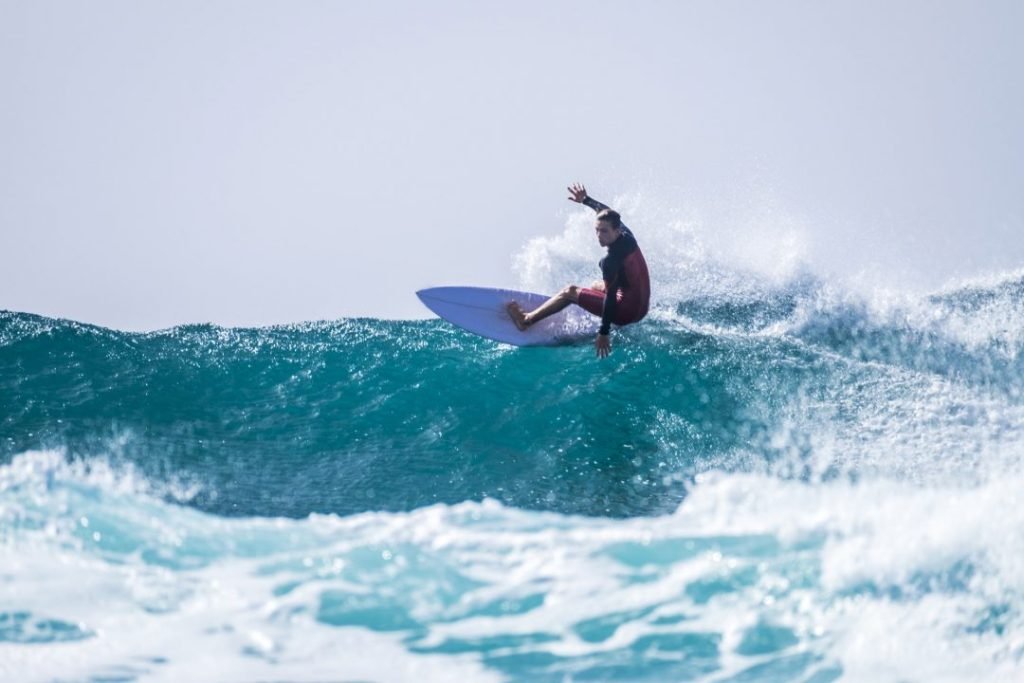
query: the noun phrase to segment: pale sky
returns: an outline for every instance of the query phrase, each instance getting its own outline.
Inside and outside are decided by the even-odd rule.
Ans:
[[[865,271],[937,285],[949,278],[1021,267],[1024,254],[1024,2],[181,2],[0,2],[0,307],[128,329],[153,329],[188,322],[252,325],[358,316],[398,318],[428,316],[412,293],[421,287],[440,284],[515,285],[514,257],[530,238],[559,234],[574,209],[563,191],[568,181],[583,181],[597,198],[643,197],[654,216],[680,212],[702,216],[708,231],[731,230],[741,214],[752,237],[760,227],[748,217],[782,212],[800,227],[807,260],[815,270],[850,275]],[[647,228],[626,216],[642,242]]]

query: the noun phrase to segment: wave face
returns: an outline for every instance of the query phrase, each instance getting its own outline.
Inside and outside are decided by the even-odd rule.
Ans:
[[[425,505],[491,498],[510,506],[567,513],[618,517],[672,512],[695,474],[710,470],[768,472],[810,480],[881,472],[920,479],[979,477],[1020,442],[1024,284],[1016,277],[988,288],[971,287],[927,298],[914,310],[871,311],[866,304],[831,300],[826,287],[803,278],[757,301],[694,298],[657,311],[648,322],[616,333],[617,352],[599,365],[588,345],[546,349],[511,349],[456,331],[440,321],[399,322],[364,319],[257,329],[227,329],[204,325],[138,335],[23,314],[0,313],[0,389],[4,395],[2,458],[35,449],[64,449],[72,459],[101,459],[134,467],[150,480],[192,490],[190,505],[218,515],[303,517],[313,512],[346,515],[370,510],[408,511]]]
[[[348,320],[253,329],[189,326],[139,335],[20,313],[0,313],[0,570],[0,680],[479,680],[936,681],[1019,680],[1024,671],[1024,509],[1019,505],[1024,449],[1024,274],[1007,273],[924,296],[864,296],[798,269],[768,275],[728,268],[707,257],[684,262],[665,243],[647,259],[663,276],[658,303],[647,322],[616,332],[613,357],[598,363],[589,345],[515,350],[461,333],[438,321]],[[565,236],[526,248],[528,284],[549,290],[586,271],[588,255]]]

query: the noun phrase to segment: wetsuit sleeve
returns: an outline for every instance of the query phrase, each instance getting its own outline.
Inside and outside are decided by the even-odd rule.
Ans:
[[[615,316],[617,304],[617,293],[619,289],[619,280],[617,277],[610,282],[606,280],[605,284],[606,290],[599,333],[602,335],[609,335],[611,323]]]
[[[621,284],[620,272],[623,264],[622,258],[617,255],[609,254],[602,263],[602,274],[605,284],[605,295],[601,321],[600,334],[605,335],[609,334],[611,324],[615,317],[617,303],[617,293]]]

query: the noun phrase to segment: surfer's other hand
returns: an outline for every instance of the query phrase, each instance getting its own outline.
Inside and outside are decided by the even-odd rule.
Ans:
[[[598,334],[595,343],[596,353],[599,358],[605,358],[610,354],[611,350],[610,335]]]
[[[567,188],[570,195],[567,199],[581,204],[587,196],[587,192],[583,184],[579,183],[574,183]]]

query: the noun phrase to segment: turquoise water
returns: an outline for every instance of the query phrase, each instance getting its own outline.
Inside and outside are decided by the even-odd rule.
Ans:
[[[1012,681],[1024,676],[1024,513],[1020,500],[1024,365],[1024,275],[1010,273],[924,295],[878,301],[805,274],[748,288],[662,298],[647,322],[618,332],[613,357],[597,363],[590,345],[518,350],[464,334],[438,321],[344,320],[254,329],[194,325],[147,333],[130,333],[16,312],[0,312],[0,680],[268,680],[777,681]]]

